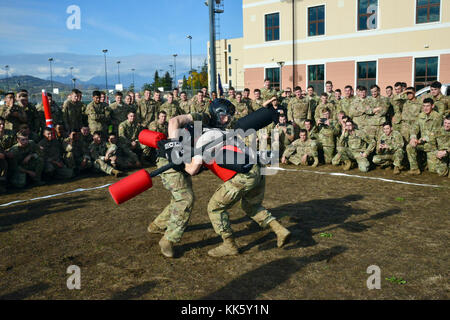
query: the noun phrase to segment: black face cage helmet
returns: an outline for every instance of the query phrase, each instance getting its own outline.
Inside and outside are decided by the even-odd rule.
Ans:
[[[231,121],[231,117],[234,115],[235,111],[235,106],[228,100],[220,98],[219,98],[212,101],[209,106],[209,113],[211,117],[211,124],[216,127],[224,127]],[[221,124],[220,117],[227,115],[228,115],[230,119],[229,119],[228,123],[224,124]]]

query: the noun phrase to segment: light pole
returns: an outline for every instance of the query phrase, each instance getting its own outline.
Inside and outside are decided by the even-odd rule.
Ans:
[[[193,95],[192,80],[192,37],[193,36],[189,35],[186,37],[189,39],[190,47],[190,67],[189,74],[191,78],[191,85],[190,87],[191,91],[191,95]]]
[[[107,75],[107,71],[106,58],[106,54],[108,51],[107,49],[103,49],[102,52],[104,53],[104,57],[105,71],[105,83],[106,93],[108,93]]]
[[[135,90],[135,86],[134,73],[135,69],[133,68],[131,69],[132,73],[132,82],[133,90]]]
[[[73,68],[75,67],[70,67],[70,73],[73,84],[73,88],[75,88],[73,78],[74,80],[73,73]]]
[[[280,68],[280,91],[282,91],[282,67],[283,67],[285,63],[284,61],[279,61],[281,62],[277,62],[277,63]]]
[[[4,66],[6,73],[6,79],[7,89],[9,92],[9,80],[8,82],[9,75],[8,73],[9,69],[9,65],[5,65],[5,68]]]
[[[50,64],[50,74],[52,91],[53,93],[53,88],[52,73],[52,63],[54,59],[53,58],[49,58],[48,60]]]
[[[117,62],[118,74],[118,84],[122,83],[120,81],[120,73],[119,66],[121,62],[122,61],[117,61],[116,64]]]
[[[176,72],[176,60],[177,54],[173,54],[174,60],[174,88],[177,87]]]
[[[75,83],[77,79],[76,78],[72,78],[73,86],[74,90],[75,88]]]

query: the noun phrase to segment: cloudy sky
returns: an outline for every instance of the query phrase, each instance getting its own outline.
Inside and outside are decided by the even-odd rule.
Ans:
[[[108,49],[107,57],[108,75],[112,82],[117,74],[117,61],[121,61],[119,66],[121,75],[131,73],[130,69],[134,68],[136,76],[152,77],[156,70],[169,70],[169,65],[174,63],[173,54],[178,54],[176,59],[177,75],[189,71],[190,59],[188,34],[192,36],[193,68],[201,65],[207,55],[207,42],[209,38],[208,8],[202,0],[160,0],[156,1],[118,0],[48,0],[44,1],[32,0],[0,0],[0,78],[5,76],[4,66],[9,64],[9,75],[22,75],[27,74],[43,78],[49,78],[50,69],[48,57],[54,58],[53,71],[54,76],[67,76],[72,66],[74,76],[84,81],[96,76],[104,76],[104,57],[101,49]],[[234,38],[242,36],[242,0],[225,0],[225,13],[221,15],[221,37]]]

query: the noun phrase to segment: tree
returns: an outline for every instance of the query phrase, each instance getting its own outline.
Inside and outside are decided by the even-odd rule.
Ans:
[[[183,91],[188,89],[189,88],[186,77],[184,74],[183,78],[182,89]]]
[[[148,84],[149,83],[144,83],[141,90],[143,91],[147,90],[151,90],[152,89],[152,85]]]

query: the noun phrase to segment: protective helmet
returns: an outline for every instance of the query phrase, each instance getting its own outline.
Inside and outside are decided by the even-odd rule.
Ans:
[[[212,101],[209,106],[209,113],[211,117],[211,125],[219,128],[224,127],[231,121],[231,117],[234,115],[235,111],[235,106],[228,100],[220,98],[219,98]],[[224,124],[222,124],[220,120],[221,116],[225,116],[226,114],[229,118],[229,119],[228,123]]]

